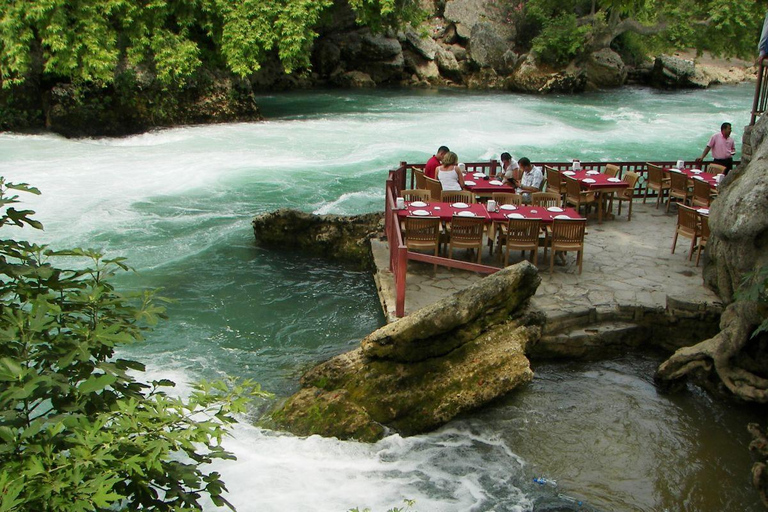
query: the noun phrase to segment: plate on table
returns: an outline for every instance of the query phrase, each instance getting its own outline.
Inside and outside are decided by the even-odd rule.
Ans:
[[[587,183],[595,183],[595,180],[591,178],[586,178],[582,180],[582,182]]]
[[[709,213],[709,209],[701,208],[697,211],[701,214],[708,215]]]
[[[477,178],[484,178],[486,174],[477,172],[475,173],[472,174],[472,175]]]
[[[610,177],[606,180],[613,183],[620,183],[622,180],[618,178],[614,177]]]
[[[461,202],[455,202],[457,203],[452,203],[451,206],[455,208],[468,208],[469,206],[468,204]]]
[[[415,210],[411,212],[412,215],[421,216],[429,216],[430,214],[430,212],[426,210]]]
[[[591,175],[595,175],[600,174],[599,171],[594,170],[590,170],[586,172],[586,174]]]
[[[411,206],[418,208],[422,208],[427,206],[427,203],[420,201],[414,201],[410,203],[410,207]]]
[[[562,174],[567,176],[571,176],[575,175],[575,172],[573,171],[563,171]]]
[[[554,219],[572,219],[568,215],[562,214],[554,216]]]
[[[488,183],[492,185],[496,185],[499,186],[504,184],[501,181],[497,180],[492,180]]]
[[[506,215],[506,217],[510,219],[522,219],[526,218],[521,214],[517,213],[511,213]]]
[[[514,205],[510,204],[503,204],[505,205],[500,205],[499,208],[501,210],[506,210],[513,211],[517,209],[518,208]]]
[[[476,216],[473,212],[469,211],[462,211],[457,213],[457,216],[466,217],[474,217]]]
[[[683,172],[679,169],[675,168],[671,168],[670,167],[669,172],[676,172],[678,173]]]
[[[565,211],[561,208],[559,207],[549,207],[548,206],[547,211],[552,212],[561,212]]]
[[[706,181],[704,177],[698,175],[696,175],[692,177],[694,179],[702,181]]]
[[[477,182],[469,180],[465,180],[464,183],[465,185],[470,186],[475,186]]]
[[[690,172],[694,174],[698,174],[703,172],[702,170],[698,169],[691,169]]]

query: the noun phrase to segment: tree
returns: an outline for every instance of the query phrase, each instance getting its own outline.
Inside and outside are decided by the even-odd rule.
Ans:
[[[4,87],[22,84],[31,76],[64,78],[77,82],[109,84],[120,71],[129,68],[150,70],[164,83],[183,83],[191,78],[203,62],[219,63],[237,75],[244,77],[258,70],[272,52],[276,52],[287,73],[308,67],[312,44],[317,35],[315,31],[323,13],[334,5],[334,0],[158,0],[148,2],[130,0],[0,0],[0,79]],[[417,19],[421,11],[417,0],[348,0],[360,21],[378,29]]]
[[[122,295],[109,282],[115,272],[129,270],[122,258],[106,259],[95,250],[54,251],[42,246],[7,238],[0,239],[0,468],[0,511],[90,511],[116,507],[120,509],[198,510],[200,497],[206,493],[217,505],[229,505],[223,495],[226,489],[217,472],[205,473],[201,466],[214,460],[234,458],[219,444],[229,425],[252,397],[266,395],[251,381],[239,383],[200,383],[187,400],[170,396],[163,391],[174,384],[166,379],[143,384],[132,376],[145,368],[140,362],[114,357],[117,346],[141,341],[145,330],[165,314],[151,291],[132,297]],[[17,210],[18,195],[8,195],[14,191],[39,194],[38,190],[27,185],[9,183],[0,177],[0,226],[5,232],[14,226],[42,229],[29,210]],[[85,266],[67,270],[53,265],[52,260],[66,259],[90,262]]]

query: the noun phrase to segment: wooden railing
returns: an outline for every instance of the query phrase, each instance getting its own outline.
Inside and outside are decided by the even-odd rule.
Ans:
[[[758,116],[763,114],[765,112],[768,105],[768,66],[765,65],[766,59],[764,58],[759,60],[756,85],[751,115],[750,126],[754,125]]]

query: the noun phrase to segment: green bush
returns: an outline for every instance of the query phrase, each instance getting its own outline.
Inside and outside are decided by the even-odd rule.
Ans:
[[[539,62],[554,66],[564,66],[579,55],[586,46],[586,37],[590,29],[588,26],[578,26],[576,16],[572,13],[564,13],[546,22],[540,34],[532,40],[532,51]]]
[[[0,242],[0,469],[0,512],[23,511],[86,511],[110,509],[196,510],[204,493],[217,505],[230,505],[223,496],[225,486],[216,472],[205,473],[201,466],[217,459],[234,458],[219,444],[235,414],[242,411],[252,396],[266,396],[255,383],[200,383],[187,400],[167,395],[162,389],[175,385],[167,379],[144,385],[131,375],[145,369],[140,362],[113,357],[117,346],[141,341],[146,330],[165,314],[152,291],[129,297],[116,291],[109,281],[116,272],[129,270],[122,258],[106,259],[95,250],[52,251],[46,247],[4,237]],[[42,225],[31,217],[34,212],[13,207],[19,201],[16,192],[40,193],[29,185],[8,183],[0,176],[0,226],[4,234],[15,226],[42,229]],[[73,269],[58,268],[51,262],[69,258],[88,263]]]

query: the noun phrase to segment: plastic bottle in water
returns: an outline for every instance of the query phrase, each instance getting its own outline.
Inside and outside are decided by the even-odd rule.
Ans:
[[[533,482],[543,486],[546,485],[553,487],[554,487],[558,486],[555,480],[551,480],[543,477],[533,477]]]

